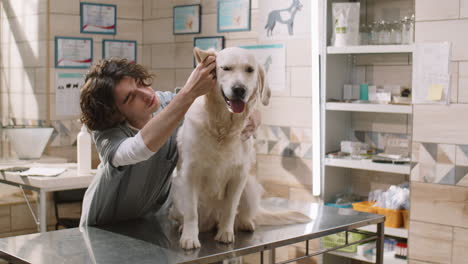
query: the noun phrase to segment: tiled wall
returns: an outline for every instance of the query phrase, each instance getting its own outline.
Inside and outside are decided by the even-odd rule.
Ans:
[[[468,203],[467,164],[468,128],[464,119],[468,112],[468,48],[468,38],[466,34],[459,34],[468,30],[468,0],[448,0],[443,2],[435,0],[416,0],[416,24],[415,33],[416,41],[452,41],[452,56],[451,60],[452,80],[452,87],[451,105],[419,105],[414,107],[413,140],[413,159],[415,163],[411,175],[411,205],[409,237],[409,253],[410,263],[467,263],[468,242],[466,238],[468,231]]]

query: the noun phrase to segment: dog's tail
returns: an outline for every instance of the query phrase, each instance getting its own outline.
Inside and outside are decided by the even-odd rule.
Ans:
[[[255,220],[258,225],[280,225],[297,224],[310,222],[312,219],[308,216],[300,212],[296,211],[289,210],[285,211],[270,211],[263,208],[260,208],[256,216]]]

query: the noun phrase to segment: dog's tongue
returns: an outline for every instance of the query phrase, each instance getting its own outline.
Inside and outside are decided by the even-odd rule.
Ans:
[[[232,100],[230,103],[231,109],[232,109],[234,113],[242,113],[244,111],[245,103],[241,100]]]

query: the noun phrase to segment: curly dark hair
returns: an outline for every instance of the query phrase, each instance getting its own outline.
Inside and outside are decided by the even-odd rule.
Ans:
[[[85,78],[85,84],[82,86],[80,96],[80,106],[81,110],[80,121],[92,130],[104,130],[117,125],[125,119],[118,109],[115,102],[114,89],[119,82],[125,77],[130,77],[134,79],[138,85],[150,86],[154,76],[148,72],[146,68],[141,65],[130,62],[126,59],[115,58],[111,58],[99,61],[90,68]]]

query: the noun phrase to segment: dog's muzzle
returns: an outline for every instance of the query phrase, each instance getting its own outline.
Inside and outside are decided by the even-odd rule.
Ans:
[[[240,113],[244,112],[245,104],[244,100],[246,95],[246,91],[247,91],[245,86],[240,84],[236,84],[230,89],[232,90],[232,94],[231,98],[226,97],[222,88],[222,94],[228,106],[230,111],[234,113]]]

